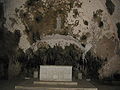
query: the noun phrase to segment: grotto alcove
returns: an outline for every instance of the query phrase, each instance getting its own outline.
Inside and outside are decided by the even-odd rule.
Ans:
[[[15,79],[19,79],[26,80],[25,78],[33,79],[34,71],[39,71],[41,65],[69,66],[73,66],[73,79],[77,81],[78,79],[78,73],[82,73],[82,79],[86,81],[90,81],[90,83],[95,80],[96,81],[105,81],[110,82],[111,86],[106,87],[112,87],[112,86],[111,82],[120,81],[120,22],[120,0],[0,0],[0,83],[2,78],[9,81],[11,81]],[[103,88],[99,90],[104,90]],[[95,83],[97,88],[96,82]],[[1,85],[0,88],[1,90]],[[108,89],[110,88],[105,88]],[[2,89],[5,90],[7,89]]]
[[[97,57],[94,57],[89,50],[85,56],[85,60],[83,60],[82,55],[83,57],[83,53],[80,48],[79,49],[76,45],[72,44],[70,46],[66,46],[64,49],[60,46],[58,45],[57,47],[57,45],[53,47],[47,46],[49,47],[42,47],[38,49],[39,50],[33,52],[33,51],[30,47],[27,51],[26,49],[26,59],[23,63],[20,58],[19,62],[21,62],[23,66],[24,64],[24,69],[23,72],[28,76],[33,77],[33,73],[35,70],[39,71],[40,65],[49,65],[68,66],[72,66],[73,77],[74,80],[78,80],[78,73],[82,73],[83,80],[84,79],[99,79],[99,75],[98,71],[101,67],[103,63],[103,61],[106,61],[101,59]],[[25,73],[24,71],[25,69],[26,71]]]

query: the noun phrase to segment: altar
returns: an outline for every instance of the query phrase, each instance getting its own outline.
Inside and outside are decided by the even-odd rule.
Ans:
[[[40,75],[39,73],[40,77],[39,75],[40,79],[39,77],[40,81],[72,81],[72,66],[56,66],[50,65],[52,66],[47,65],[49,66],[45,65],[41,65],[40,68]]]

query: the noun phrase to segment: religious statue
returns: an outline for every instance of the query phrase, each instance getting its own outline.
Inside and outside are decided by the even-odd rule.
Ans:
[[[58,13],[57,19],[56,17],[57,22],[56,26],[56,30],[61,30],[61,22],[62,24],[61,19],[61,17]]]

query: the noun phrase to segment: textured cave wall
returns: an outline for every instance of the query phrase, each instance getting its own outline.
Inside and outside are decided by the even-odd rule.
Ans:
[[[109,76],[113,73],[112,71],[118,72],[120,67],[119,63],[110,63],[110,61],[113,61],[120,62],[119,58],[114,58],[115,56],[119,57],[119,31],[120,13],[120,8],[119,4],[120,4],[119,0],[67,0],[19,0],[15,0],[9,1],[11,0],[6,0],[5,3],[5,8],[6,26],[12,33],[16,30],[20,30],[21,36],[19,44],[19,47],[25,50],[30,47],[32,46],[34,48],[39,47],[40,44],[42,40],[41,39],[45,42],[52,45],[56,45],[55,43],[59,44],[63,46],[66,44],[74,42],[72,40],[68,40],[68,42],[66,42],[67,39],[66,35],[70,36],[76,40],[84,46],[88,45],[86,44],[91,44],[92,46],[91,51],[94,55],[104,59],[107,58],[108,61],[99,72],[104,71],[109,72]],[[62,22],[61,26],[61,30],[56,30],[57,25],[57,21],[56,19],[58,16],[58,14],[61,18],[61,22]],[[114,66],[118,65],[119,66],[115,69],[111,67],[111,71],[105,70],[108,68],[113,65]],[[54,40],[52,39],[53,40],[43,38],[48,36],[49,34],[50,38],[54,38]],[[56,38],[53,34],[58,34],[62,36]],[[107,76],[105,73],[103,76]]]
[[[18,45],[20,38],[20,31],[18,30],[13,31],[15,32],[11,32],[7,29],[8,28],[4,26],[6,22],[6,20],[4,16],[4,3],[2,2],[0,2],[0,74],[1,72],[0,77],[0,79],[8,79],[9,74],[12,73],[12,71],[14,71],[15,69],[13,70],[13,67],[12,70],[11,69],[10,73],[8,73],[10,68],[11,68],[11,65],[14,65],[13,60],[10,59],[11,57],[15,55],[16,51],[17,47],[18,49]]]

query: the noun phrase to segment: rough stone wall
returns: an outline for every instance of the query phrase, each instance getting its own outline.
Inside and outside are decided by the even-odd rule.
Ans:
[[[28,0],[28,2],[25,0],[9,0],[5,2],[5,16],[7,21],[6,22],[6,27],[12,32],[19,29],[22,35],[19,43],[19,47],[25,50],[30,47],[32,46],[36,47],[39,41],[41,44],[41,39],[49,35],[51,35],[54,39],[54,35],[52,34],[57,34],[61,35],[65,36],[68,35],[78,41],[85,46],[86,46],[91,43],[92,47],[93,48],[90,48],[91,52],[95,54],[93,55],[106,59],[107,57],[108,61],[112,59],[114,62],[114,59],[119,62],[120,60],[117,60],[120,58],[115,58],[113,57],[117,55],[119,57],[119,40],[117,31],[118,29],[116,25],[116,23],[120,22],[120,8],[119,4],[120,4],[119,0],[39,0],[41,1],[33,0]],[[57,21],[56,19],[58,15],[61,17],[61,23],[62,21],[61,30],[57,31],[56,32],[57,23],[56,25]],[[114,7],[114,8],[111,15],[108,11],[108,7],[106,3],[108,1],[110,1]],[[51,40],[50,44],[57,45],[52,43],[56,42],[58,45],[62,43],[58,42],[57,42],[55,40]],[[69,42],[64,41],[67,38],[63,38],[65,39],[62,39],[62,42],[68,43],[72,43],[74,41],[69,40]],[[109,62],[103,66],[103,68],[109,63]],[[47,43],[47,41],[43,40],[43,41]],[[61,40],[62,36],[61,36],[60,40],[61,42]],[[61,44],[64,46],[66,44]],[[112,63],[110,63],[111,67]],[[100,70],[104,70],[106,69],[102,69]],[[119,63],[118,66],[120,66]]]

